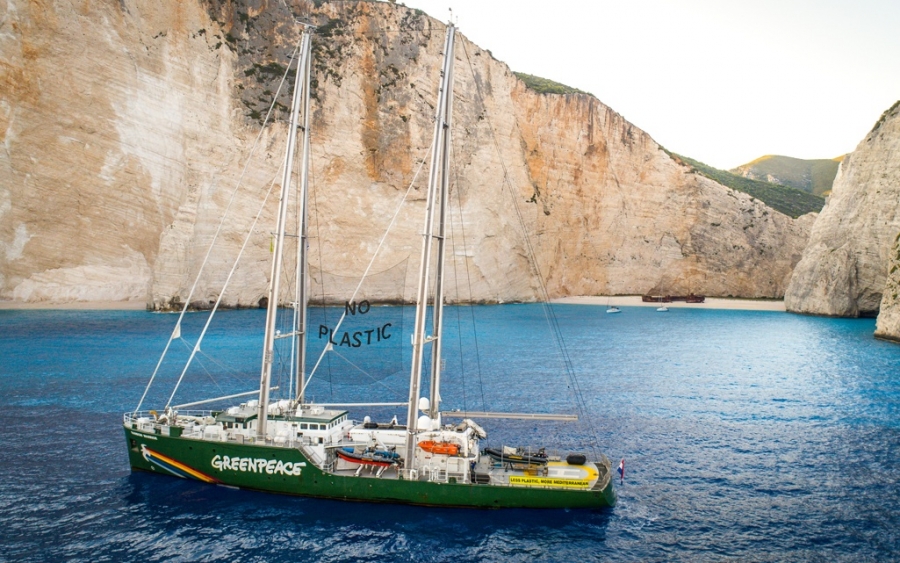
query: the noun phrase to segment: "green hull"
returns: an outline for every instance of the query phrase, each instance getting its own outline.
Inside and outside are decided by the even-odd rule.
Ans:
[[[461,483],[444,483],[359,476],[334,475],[323,471],[296,449],[264,445],[213,442],[140,432],[124,426],[131,469],[195,479],[205,482],[266,492],[353,501],[475,508],[597,508],[613,506],[617,500],[611,479],[602,490],[576,490]]]

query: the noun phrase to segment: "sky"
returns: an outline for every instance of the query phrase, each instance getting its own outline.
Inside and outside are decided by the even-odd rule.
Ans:
[[[515,71],[541,76],[590,93],[670,150],[721,169],[731,169],[769,153],[807,159],[834,158],[854,150],[885,110],[900,98],[900,0],[551,0],[397,0],[446,22],[452,13],[461,33]]]

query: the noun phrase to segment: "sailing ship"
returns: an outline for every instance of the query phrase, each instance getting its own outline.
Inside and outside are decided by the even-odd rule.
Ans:
[[[309,276],[306,253],[306,206],[308,187],[311,26],[305,26],[298,46],[298,60],[269,285],[260,386],[253,399],[219,410],[189,410],[196,406],[235,399],[245,393],[179,405],[168,404],[160,411],[141,410],[147,391],[135,410],[124,414],[124,431],[131,468],[243,489],[322,498],[452,507],[493,508],[593,508],[615,505],[616,496],[611,479],[610,461],[602,454],[590,462],[583,454],[563,456],[517,449],[497,451],[480,447],[487,434],[475,419],[492,417],[490,413],[468,413],[460,423],[443,423],[455,413],[440,411],[441,327],[443,302],[444,220],[447,198],[454,53],[456,27],[449,23],[445,37],[427,196],[425,230],[420,265],[406,422],[375,423],[367,416],[360,422],[350,419],[350,410],[306,401],[307,283],[298,282],[293,331],[284,335],[275,330],[285,237],[285,227],[297,133],[301,130],[301,171],[297,196],[301,213],[297,263],[301,281]],[[274,341],[288,337],[295,339],[297,351],[296,391],[290,399],[270,401]],[[430,398],[421,396],[425,350],[430,347]],[[185,308],[168,342],[179,336]],[[524,414],[520,418],[555,418],[550,415]],[[426,322],[430,309],[432,334],[428,336]],[[429,286],[435,291],[429,307]]]

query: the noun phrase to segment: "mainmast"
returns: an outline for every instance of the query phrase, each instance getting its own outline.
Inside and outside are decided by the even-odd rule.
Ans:
[[[266,436],[270,385],[274,354],[275,332],[287,216],[299,113],[302,101],[304,120],[304,141],[303,164],[308,166],[308,128],[309,114],[308,110],[309,94],[310,27],[306,25],[300,39],[300,52],[293,96],[277,220],[271,273],[268,291],[268,301],[260,385],[257,435],[260,440],[264,440]],[[304,356],[305,344],[298,347],[298,365],[302,366],[305,362]],[[306,196],[303,192],[300,196],[301,207],[300,212],[305,217]],[[297,306],[304,308],[302,330],[305,333],[305,301],[301,304],[298,299]],[[305,170],[301,177],[301,188],[306,182],[307,174]],[[305,236],[298,243],[305,246]],[[297,336],[305,343],[304,335]],[[302,376],[302,368],[298,372],[298,378]],[[304,280],[298,280],[298,284],[305,284]],[[305,260],[305,248],[302,252]],[[301,227],[305,235],[305,227]],[[305,224],[305,218],[300,221]]]
[[[305,32],[305,44],[302,50],[305,54],[302,79],[304,99],[303,104],[303,139],[301,159],[301,171],[298,215],[300,219],[298,237],[296,293],[297,321],[295,327],[297,356],[296,369],[297,401],[301,406],[304,401],[309,294],[308,241],[308,206],[310,143],[310,91],[311,57],[310,53],[311,33]],[[301,81],[301,73],[298,71],[297,82]],[[311,28],[307,26],[307,31]]]
[[[444,246],[449,155],[455,35],[456,27],[451,22],[447,29],[443,53],[444,58],[435,117],[435,123],[426,206],[426,213],[416,306],[415,325],[413,336],[413,351],[407,419],[408,433],[405,456],[408,470],[412,470],[418,429],[417,417],[425,344],[432,342],[431,389],[431,401],[428,408],[428,416],[434,420],[439,412],[440,346],[441,323],[443,300],[443,266],[445,250]],[[427,304],[431,264],[434,251],[434,242],[437,242],[433,313],[433,334],[427,338],[425,333],[426,327]],[[435,205],[440,205],[437,215],[439,223],[435,234]]]
[[[455,29],[452,25],[448,31],[449,39],[448,46],[445,52],[445,90],[443,115],[445,123],[441,130],[440,149],[440,203],[436,238],[437,248],[432,317],[432,353],[430,391],[431,396],[429,413],[430,419],[437,419],[440,411],[440,380],[442,365],[441,357],[442,347],[442,326],[444,298],[444,284],[446,229],[450,173],[449,174],[451,138],[451,127],[453,103],[453,77],[454,47]]]

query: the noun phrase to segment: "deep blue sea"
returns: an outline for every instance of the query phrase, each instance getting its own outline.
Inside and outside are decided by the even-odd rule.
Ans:
[[[586,406],[581,423],[539,423],[510,420],[485,421],[491,443],[540,445],[545,441],[573,451],[587,447],[594,432],[601,448],[615,463],[625,458],[626,474],[616,508],[597,511],[482,511],[347,503],[246,492],[167,477],[130,473],[121,426],[122,413],[135,408],[173,325],[176,316],[143,312],[0,311],[0,561],[336,561],[900,561],[900,345],[874,340],[872,319],[826,319],[767,312],[634,308],[609,316],[602,307],[559,305],[554,308],[577,381],[566,380],[540,305],[449,307],[446,325],[473,351],[461,356],[457,345],[446,344],[444,407],[523,412],[566,412],[577,387]],[[406,400],[410,309],[385,308],[369,312],[361,327],[387,327],[383,342],[341,347],[324,362],[307,391],[315,400]],[[261,311],[221,312],[222,328],[211,332],[174,402],[194,400],[202,386],[211,394],[248,391],[258,384]],[[163,405],[179,372],[166,368],[143,408]],[[309,344],[314,353],[323,346],[316,326],[332,326],[338,310],[316,310]],[[184,333],[189,341],[205,320],[205,314],[187,316]],[[379,361],[366,365],[352,354],[369,348]],[[176,340],[173,358],[185,357],[190,347]],[[405,415],[405,410],[385,408],[377,416]]]

